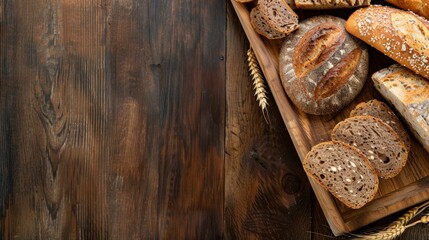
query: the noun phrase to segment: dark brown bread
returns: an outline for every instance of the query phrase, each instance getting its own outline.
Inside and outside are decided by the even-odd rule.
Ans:
[[[315,10],[326,9],[349,8],[352,8],[357,7],[366,6],[370,5],[371,0],[295,0],[295,3],[297,8],[306,9],[311,9]]]
[[[298,16],[284,0],[259,0],[257,5],[262,16],[269,25],[272,28],[279,32],[282,32],[288,34],[294,31],[298,28]]]
[[[321,184],[327,190],[348,207],[356,209],[360,208],[373,199],[378,189],[379,181],[376,172],[366,157],[355,148],[346,144],[339,142],[332,141],[318,144],[312,148],[303,161],[303,167],[307,174]]]
[[[344,142],[357,148],[365,155],[373,165],[378,175],[383,178],[392,178],[398,174],[406,164],[408,156],[408,151],[404,144],[394,130],[388,125],[381,120],[377,118],[369,116],[357,116],[348,118],[336,125],[332,132],[332,140]]]
[[[350,103],[361,90],[366,80],[368,71],[368,53],[365,45],[347,33],[344,28],[345,20],[337,17],[329,16],[318,16],[301,21],[299,29],[286,38],[282,46],[279,58],[279,71],[283,86],[288,96],[299,109],[309,114],[322,115],[330,114],[338,111]]]
[[[269,26],[266,22],[262,17],[257,7],[255,7],[251,10],[250,15],[250,21],[252,25],[256,32],[264,36],[269,39],[276,39],[283,38],[287,35],[285,33],[279,32]]]
[[[402,124],[400,120],[390,108],[388,105],[383,102],[374,99],[367,102],[363,102],[357,105],[350,113],[350,117],[359,116],[371,116],[376,117],[382,120],[390,126],[399,136],[406,146],[408,151],[410,151],[411,145],[411,141],[408,132]]]

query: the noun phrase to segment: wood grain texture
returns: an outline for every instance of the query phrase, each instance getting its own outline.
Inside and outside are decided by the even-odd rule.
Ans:
[[[271,95],[269,95],[270,106],[268,112],[270,123],[265,122],[262,112],[258,105],[253,92],[246,61],[246,52],[249,46],[248,42],[243,36],[242,29],[231,5],[229,5],[228,14],[227,37],[227,105],[225,175],[225,209],[226,239],[309,239],[311,235],[311,201],[309,184],[278,111]]]
[[[125,239],[220,238],[223,233],[223,184],[225,105],[225,39],[226,3],[219,1],[137,1],[83,0],[77,1],[61,0],[9,1],[3,0],[0,5],[1,33],[0,144],[0,218],[2,239]]]
[[[381,181],[376,199],[358,210],[352,210],[339,203],[325,190],[311,179],[310,181],[319,202],[333,232],[338,235],[352,231],[391,214],[428,199],[429,190],[426,186],[429,173],[429,168],[425,160],[429,158],[429,153],[424,150],[420,144],[413,138],[413,146],[406,166],[397,177]],[[260,63],[283,119],[301,160],[305,157],[306,153],[316,144],[330,139],[330,134],[334,126],[340,121],[347,117],[356,104],[375,98],[382,99],[373,86],[372,81],[368,79],[362,92],[351,104],[338,113],[326,116],[320,116],[308,115],[298,110],[287,97],[283,89],[278,72],[278,57],[282,41],[276,40],[267,40],[256,33],[250,23],[249,12],[253,5],[249,4],[240,4],[233,0],[232,3],[244,30],[251,44]],[[370,53],[370,62],[369,77],[376,71],[393,63],[390,59],[371,48]],[[350,12],[346,11],[336,12],[331,10],[332,14],[346,18]],[[300,13],[301,20],[316,14],[316,12],[306,15],[304,11]],[[331,12],[324,12],[325,15]]]

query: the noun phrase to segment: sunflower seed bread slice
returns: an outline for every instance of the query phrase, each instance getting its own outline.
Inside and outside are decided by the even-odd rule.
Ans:
[[[332,140],[344,142],[357,148],[365,155],[372,164],[376,171],[379,177],[387,179],[396,176],[406,164],[408,157],[408,151],[405,145],[396,132],[388,125],[381,120],[381,119],[369,116],[358,116],[348,118],[338,123],[334,128],[331,136]]]
[[[257,6],[259,10],[261,15],[265,20],[269,26],[277,31],[288,34],[297,29],[299,25],[298,24],[298,16],[284,0],[259,0]]]
[[[359,116],[369,116],[376,117],[382,120],[390,126],[399,136],[404,143],[409,152],[411,147],[411,142],[410,137],[407,131],[402,124],[399,118],[395,114],[389,106],[383,102],[374,99],[369,101],[360,103],[350,112],[350,117]]]
[[[429,152],[429,81],[426,79],[414,73],[410,70],[397,64],[396,64],[372,74],[372,79],[377,90],[382,94],[385,99],[391,103],[407,123],[411,131],[418,141],[422,144],[425,149]]]
[[[250,20],[251,24],[257,33],[258,33],[264,36],[269,39],[276,39],[283,38],[287,35],[285,33],[279,32],[269,26],[260,14],[258,7],[255,7],[251,10],[250,15]]]
[[[320,184],[335,197],[347,206],[354,209],[360,208],[373,199],[378,190],[379,180],[377,175],[374,169],[366,157],[355,148],[341,142],[332,141],[318,144],[312,148],[303,161],[303,166],[306,173]]]

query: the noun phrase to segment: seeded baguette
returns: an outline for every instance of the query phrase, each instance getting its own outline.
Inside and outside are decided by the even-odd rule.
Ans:
[[[427,19],[429,19],[429,0],[385,0],[385,1],[394,5],[404,10],[410,10],[415,13],[426,18]]]
[[[405,145],[408,151],[410,151],[411,145],[411,141],[409,135],[407,131],[402,124],[400,120],[390,108],[388,105],[383,102],[374,99],[369,101],[360,103],[350,112],[350,117],[359,116],[369,116],[376,117],[382,120],[390,126],[399,136]]]
[[[385,6],[371,5],[371,6],[359,9],[350,15],[346,23],[346,28],[348,32],[369,44],[402,65],[421,75],[426,78],[429,78],[429,22],[425,19],[411,12]]]
[[[425,148],[429,153],[429,81],[407,69],[397,64],[396,64],[372,74],[372,79],[376,88],[383,96],[389,102],[395,107],[402,117],[407,123],[411,131],[416,138]]]
[[[260,14],[258,7],[255,7],[251,10],[250,15],[250,20],[251,24],[257,33],[258,33],[264,36],[269,39],[276,39],[283,38],[287,35],[285,33],[279,32],[269,26]]]
[[[355,148],[341,142],[332,141],[318,144],[312,148],[303,161],[303,165],[304,169],[309,176],[315,180],[335,197],[347,206],[354,209],[360,208],[373,199],[378,189],[379,181],[376,172],[366,157]]]
[[[408,157],[408,151],[406,147],[394,130],[380,119],[369,116],[357,116],[348,118],[338,123],[334,128],[331,136],[332,140],[344,142],[357,148],[364,154],[373,165],[379,177],[387,179],[396,176],[406,164]]]
[[[357,7],[366,6],[370,5],[371,0],[295,0],[295,4],[297,8],[304,9],[318,10],[329,9],[348,8],[352,8]]]
[[[300,24],[300,28],[288,36],[283,43],[279,58],[279,71],[283,87],[291,100],[299,109],[307,113],[317,115],[325,115],[337,112],[350,103],[358,94],[361,90],[367,78],[368,68],[368,52],[365,44],[347,33],[344,26],[345,20],[340,18],[326,15],[321,15],[304,20]]]
[[[294,31],[299,27],[298,22],[298,16],[284,0],[258,0],[257,6],[259,10],[261,15],[271,28],[275,29],[276,31],[288,34]]]

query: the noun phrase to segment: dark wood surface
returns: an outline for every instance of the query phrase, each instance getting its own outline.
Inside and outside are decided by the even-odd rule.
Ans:
[[[58,0],[0,0],[0,234],[2,239],[330,239],[332,235],[299,162],[298,157],[275,104],[271,98],[269,110],[270,124],[266,123],[255,101],[246,65],[246,54],[249,44],[229,1],[103,0],[84,1]],[[427,239],[429,231],[425,226],[417,226],[405,233],[402,239]]]

